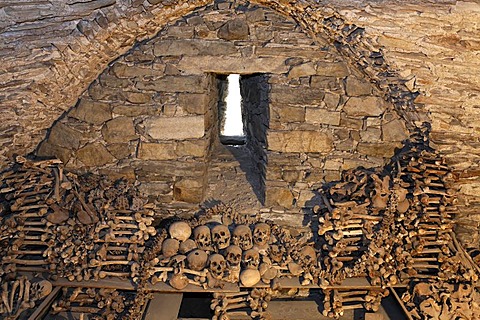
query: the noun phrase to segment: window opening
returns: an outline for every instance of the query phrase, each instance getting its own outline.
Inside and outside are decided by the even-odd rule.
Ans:
[[[246,141],[246,137],[244,127],[244,122],[242,108],[242,98],[240,86],[240,82],[241,78],[239,74],[230,74],[224,79],[220,79],[220,99],[219,103],[220,107],[220,141],[226,145],[243,145]]]

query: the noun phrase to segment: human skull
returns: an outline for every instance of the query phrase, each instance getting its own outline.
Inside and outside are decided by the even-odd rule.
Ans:
[[[230,239],[231,235],[229,230],[227,226],[225,225],[216,225],[212,230],[212,240],[217,249],[224,249],[228,247],[230,243]]]
[[[204,269],[207,263],[208,258],[208,254],[204,251],[199,249],[196,249],[188,254],[187,259],[188,264],[189,268],[196,271],[200,271]]]
[[[250,269],[258,269],[258,267],[260,263],[260,258],[259,251],[253,248],[244,252],[242,261],[245,268]]]
[[[252,233],[250,229],[247,225],[239,225],[234,229],[232,237],[232,243],[238,246],[243,250],[247,250],[252,248],[253,244]]]
[[[178,253],[180,243],[179,242],[178,240],[170,238],[166,239],[165,239],[162,244],[162,253],[165,258],[169,258],[173,256]]]
[[[178,221],[170,225],[170,226],[168,230],[169,233],[171,238],[176,239],[180,241],[184,241],[188,239],[191,235],[192,231],[190,226],[186,222],[182,221]]]
[[[299,254],[300,260],[303,266],[311,266],[316,264],[317,262],[317,257],[315,249],[311,246],[305,246],[300,250]]]
[[[209,266],[208,268],[213,278],[217,279],[221,279],[223,276],[226,269],[226,261],[224,257],[222,255],[218,254],[211,254],[208,260],[208,264]]]
[[[181,242],[179,248],[180,253],[185,254],[197,248],[197,245],[195,241],[191,239],[187,239],[187,240]]]
[[[30,295],[31,301],[36,301],[41,300],[50,294],[52,290],[52,283],[46,280],[40,280],[42,281],[35,282],[31,284],[30,291]]]
[[[239,266],[242,259],[242,249],[237,245],[231,245],[225,249],[225,257],[227,262],[227,266],[230,267],[237,267]]]
[[[285,252],[285,248],[276,244],[270,245],[269,256],[272,261],[277,263],[281,263],[283,259],[283,255]]]
[[[199,249],[206,250],[206,251],[211,250],[212,240],[210,230],[208,226],[204,225],[200,225],[195,228],[193,232],[194,236],[194,239],[197,244]]]
[[[247,269],[243,271],[242,271],[240,275],[240,280],[243,286],[247,287],[251,287],[258,283],[261,279],[261,277],[260,272],[256,269]]]
[[[264,247],[268,245],[270,239],[271,231],[270,227],[268,224],[264,223],[257,223],[254,228],[253,235],[253,240],[255,244],[261,247]]]

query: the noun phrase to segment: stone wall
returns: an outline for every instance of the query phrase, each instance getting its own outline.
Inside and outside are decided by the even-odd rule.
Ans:
[[[314,36],[321,36],[331,44],[339,44],[338,40],[351,40],[362,45],[364,49],[339,50],[348,61],[347,65],[357,68],[356,61],[362,61],[363,73],[368,73],[373,69],[363,60],[374,56],[378,64],[382,58],[388,66],[384,81],[375,83],[387,97],[388,88],[399,81],[412,91],[419,90],[420,94],[416,101],[431,117],[433,141],[455,169],[463,222],[471,228],[471,235],[477,235],[479,200],[480,135],[478,131],[478,71],[480,67],[479,47],[480,39],[480,5],[475,1],[431,0],[337,1],[268,1],[258,0],[251,3],[260,3],[293,17]],[[153,37],[165,24],[211,2],[206,0],[186,1],[170,1],[98,0],[90,1],[50,0],[6,2],[0,5],[0,113],[3,120],[0,124],[0,159],[4,165],[12,155],[30,153],[45,136],[45,132],[60,115],[74,104],[78,98],[109,64],[128,50],[137,42]],[[340,37],[340,33],[358,29],[326,27],[326,22],[331,22],[334,16],[339,25],[360,26],[365,32],[351,32],[356,38]]]
[[[211,145],[218,141],[218,93],[215,74],[242,73],[244,77],[245,106],[248,146],[264,178],[266,207],[303,208],[312,195],[311,189],[339,178],[343,170],[360,166],[371,167],[384,165],[408,135],[404,121],[372,85],[350,71],[344,59],[327,42],[315,43],[295,21],[264,7],[241,5],[225,2],[199,9],[169,25],[154,38],[137,46],[111,64],[79,99],[78,103],[53,126],[47,138],[39,147],[38,156],[57,156],[71,169],[125,174],[137,180],[143,190],[160,197],[161,202],[202,203],[207,183],[205,179]],[[267,115],[254,109],[264,101]],[[262,147],[268,152],[262,156]]]

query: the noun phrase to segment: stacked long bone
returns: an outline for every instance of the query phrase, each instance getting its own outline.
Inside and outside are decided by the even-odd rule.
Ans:
[[[109,276],[138,277],[140,259],[145,243],[156,231],[152,225],[154,212],[150,210],[136,190],[122,180],[113,183],[104,177],[92,175],[78,176],[69,173],[65,175],[58,160],[33,161],[19,157],[14,165],[2,173],[0,192],[2,208],[0,234],[2,255],[0,276],[14,275],[16,271],[33,272],[41,272],[48,271],[52,277],[62,277],[77,281],[103,278]]]
[[[182,289],[191,284],[207,288],[223,287],[227,283],[239,283],[245,287],[251,287],[260,283],[271,284],[282,277],[301,277],[306,285],[315,279],[311,272],[318,269],[316,251],[312,245],[306,241],[306,237],[292,237],[288,231],[273,224],[259,221],[253,224],[239,224],[232,221],[228,224],[213,223],[201,224],[193,227],[186,221],[178,221],[171,224],[168,229],[168,236],[161,244],[161,253],[147,269],[152,283],[160,281],[167,282],[176,289]]]
[[[339,282],[348,277],[367,276],[371,285],[384,288],[394,286],[400,283],[406,284],[414,279],[418,281],[447,281],[454,285],[466,282],[470,287],[478,278],[471,260],[456,242],[452,231],[454,225],[452,216],[457,212],[454,193],[449,187],[453,177],[443,159],[430,148],[423,134],[412,138],[384,170],[355,169],[344,173],[342,180],[326,189],[323,198],[323,206],[317,207],[319,217],[319,242],[321,246],[322,268],[327,271],[321,281],[325,285]],[[325,313],[336,318],[343,314],[342,299],[334,299],[335,295],[326,292]],[[373,310],[366,300],[366,296],[360,296],[356,303],[351,304]],[[379,297],[389,293],[385,290]]]

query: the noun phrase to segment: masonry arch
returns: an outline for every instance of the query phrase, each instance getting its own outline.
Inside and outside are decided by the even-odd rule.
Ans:
[[[416,94],[409,91],[400,78],[395,78],[379,51],[367,51],[370,45],[362,29],[346,23],[333,11],[314,11],[258,1],[254,4],[232,1],[215,3],[190,11],[171,23],[156,36],[135,45],[130,51],[116,59],[94,80],[75,105],[56,122],[38,149],[38,155],[60,157],[70,169],[125,175],[143,182],[147,193],[165,191],[164,201],[179,200],[196,203],[203,201],[207,184],[205,180],[218,125],[216,108],[218,92],[215,75],[235,73],[259,76],[249,77],[248,94],[251,106],[266,105],[264,112],[249,111],[253,125],[249,147],[265,183],[261,188],[267,190],[266,201],[269,206],[302,207],[311,196],[308,192],[316,183],[338,179],[342,170],[360,166],[381,166],[408,135],[421,118],[413,103]],[[265,74],[274,78],[270,81],[265,81]],[[294,159],[286,165],[284,157]]]

